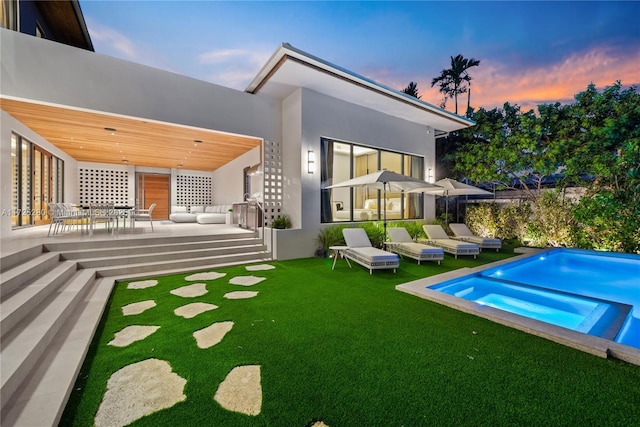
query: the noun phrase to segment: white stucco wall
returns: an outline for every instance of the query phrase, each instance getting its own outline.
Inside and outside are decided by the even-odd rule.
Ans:
[[[0,78],[2,95],[43,102],[191,126],[275,140],[280,139],[280,113],[277,101],[127,61],[91,52],[8,30],[0,29],[0,46],[2,54],[2,65]]]
[[[255,147],[255,148],[221,167],[212,173],[212,184],[213,200],[214,204],[231,204],[243,201],[244,190],[243,187],[243,172],[246,167],[250,167],[260,163],[261,151],[261,147]],[[263,186],[260,182],[260,188]]]
[[[288,233],[288,237],[295,245],[282,245],[278,241],[278,259],[300,258],[306,256],[313,256],[316,248],[316,236],[321,226],[320,207],[320,139],[326,137],[425,157],[425,180],[427,168],[435,168],[435,141],[433,131],[428,127],[393,117],[362,107],[332,98],[305,88],[301,88],[284,100],[282,110],[284,156],[283,163],[286,179],[284,185],[285,198],[282,209],[294,219],[294,227],[301,227],[297,233]],[[308,149],[316,153],[317,170],[315,174],[308,174],[306,170]],[[433,218],[435,209],[433,197],[425,197],[425,218]],[[295,250],[287,251],[288,247],[295,247]]]

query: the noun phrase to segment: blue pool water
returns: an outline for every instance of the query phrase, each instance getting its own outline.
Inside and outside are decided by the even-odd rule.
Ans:
[[[432,289],[516,314],[597,336],[635,347],[640,348],[640,256],[634,255],[605,253],[593,251],[556,249],[528,258],[485,270],[479,273],[452,280],[429,287]]]

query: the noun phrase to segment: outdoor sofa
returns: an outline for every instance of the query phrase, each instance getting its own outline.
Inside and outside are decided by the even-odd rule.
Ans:
[[[172,206],[171,209],[170,220],[177,223],[196,223],[203,224],[226,224],[227,212],[232,209],[232,205],[222,204],[224,205],[204,206],[191,206],[189,209],[185,206]]]

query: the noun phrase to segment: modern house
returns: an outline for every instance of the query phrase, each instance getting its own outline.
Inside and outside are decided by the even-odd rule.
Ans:
[[[89,38],[83,49],[2,29],[1,145],[2,149],[1,200],[3,212],[1,227],[2,236],[10,236],[22,227],[48,223],[47,202],[60,201],[87,204],[93,201],[109,201],[125,205],[148,206],[143,196],[145,183],[164,186],[166,202],[156,210],[156,219],[169,218],[169,206],[228,204],[244,200],[247,193],[261,192],[268,226],[272,217],[285,213],[292,219],[293,229],[286,234],[291,243],[274,251],[278,259],[313,256],[316,236],[321,225],[338,221],[356,221],[378,219],[381,205],[372,191],[344,189],[321,190],[328,185],[382,168],[428,180],[435,176],[434,146],[437,135],[470,126],[474,123],[285,44],[281,44],[244,92],[91,52]],[[431,218],[434,214],[433,200],[419,196],[387,195],[396,200],[391,219]],[[84,21],[78,27],[86,33]]]
[[[254,233],[235,248],[235,263],[247,255],[248,240],[259,255],[281,260],[314,256],[319,229],[332,223],[377,220],[384,208],[392,219],[426,219],[434,217],[434,198],[388,192],[384,201],[378,191],[359,189],[325,189],[329,185],[384,168],[433,182],[435,175],[435,138],[441,134],[470,126],[474,123],[287,45],[281,44],[244,92],[95,53],[77,0],[49,2],[3,1],[0,34],[0,221],[2,305],[2,368],[2,425],[56,425],[115,283],[121,278],[144,277],[162,267],[164,272],[211,267],[210,254],[229,252],[229,246],[210,239],[206,232],[160,239],[150,232],[131,240],[125,234],[100,240],[43,238],[51,243],[33,243],[24,237],[30,230],[47,229],[51,219],[50,202],[68,202],[84,205],[107,202],[128,206],[146,207],[157,202],[154,219],[167,220],[172,206],[185,207],[240,204],[253,194],[262,206],[266,227],[282,213],[291,217],[293,228],[271,235],[268,245]],[[198,252],[197,263],[179,255]],[[206,231],[217,224],[194,224]]]

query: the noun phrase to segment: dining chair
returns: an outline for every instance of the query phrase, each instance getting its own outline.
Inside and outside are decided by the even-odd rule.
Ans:
[[[117,226],[118,215],[117,214],[114,203],[100,203],[98,204],[90,204],[90,229],[89,231],[92,235],[96,224],[101,223],[105,223],[107,231],[111,231],[111,233],[115,233]]]
[[[152,232],[154,231],[153,225],[152,214],[153,211],[156,206],[156,203],[152,203],[148,209],[139,209],[139,211],[131,215],[131,218],[134,222],[139,220],[146,221],[150,221]]]

